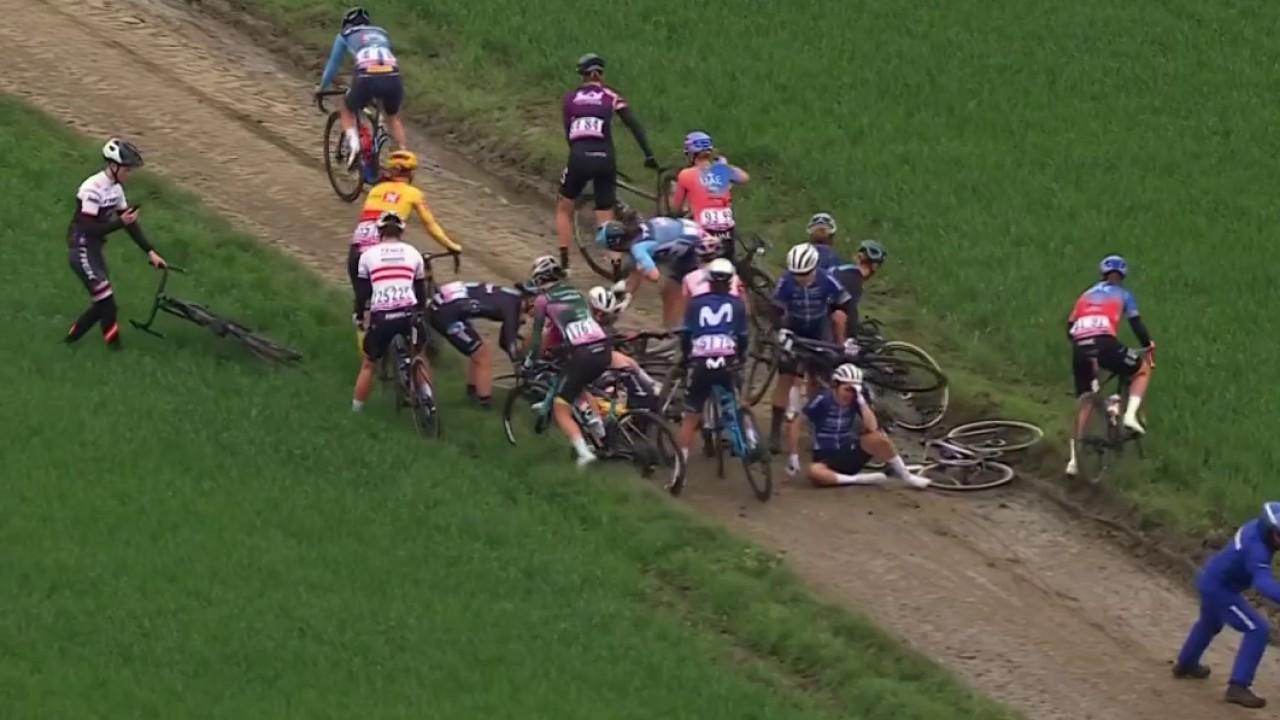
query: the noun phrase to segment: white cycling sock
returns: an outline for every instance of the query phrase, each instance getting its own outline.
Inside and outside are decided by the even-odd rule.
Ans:
[[[579,457],[582,458],[589,457],[594,455],[584,438],[580,437],[573,441],[573,446]]]
[[[910,473],[900,455],[894,455],[888,462],[888,464],[899,478],[906,479]]]
[[[836,485],[880,485],[885,483],[888,479],[885,474],[878,472],[866,472],[853,475],[841,474],[836,474]]]
[[[347,130],[343,132],[349,149],[354,153],[359,151],[360,147],[358,134],[355,128]]]
[[[1072,464],[1076,463],[1077,459],[1077,442],[1075,439],[1071,439],[1069,445],[1069,462]]]
[[[689,448],[681,448],[680,451],[683,459],[687,464],[689,453]]]
[[[1126,417],[1130,419],[1135,419],[1142,400],[1142,396],[1130,395],[1128,401],[1126,412]]]
[[[360,412],[364,406],[364,402],[354,399],[352,401],[352,408],[353,412]]]

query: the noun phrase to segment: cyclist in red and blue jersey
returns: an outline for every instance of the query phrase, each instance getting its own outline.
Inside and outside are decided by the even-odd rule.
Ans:
[[[1097,367],[1130,379],[1129,397],[1122,425],[1138,435],[1146,433],[1136,416],[1149,382],[1154,342],[1139,315],[1136,299],[1123,285],[1127,272],[1127,262],[1120,255],[1109,255],[1100,262],[1101,281],[1087,289],[1077,300],[1067,320],[1067,331],[1072,344],[1072,363],[1075,387],[1079,402],[1066,473],[1073,476],[1078,472],[1076,454],[1078,441],[1083,435],[1093,409],[1092,396],[1097,390]],[[1132,330],[1146,353],[1140,353],[1121,344],[1117,338],[1121,317],[1127,318]]]
[[[839,343],[844,341],[845,311],[851,296],[831,274],[818,269],[818,252],[812,244],[804,243],[790,249],[787,256],[787,271],[778,281],[772,300],[781,318],[781,327],[803,338]],[[780,445],[780,435],[791,390],[796,378],[810,368],[802,367],[797,358],[783,356],[779,361],[777,382],[774,389],[770,440],[771,450],[775,451]],[[817,380],[810,376],[810,396]]]
[[[643,129],[624,97],[603,82],[605,60],[598,55],[589,52],[578,60],[577,69],[582,81],[578,87],[566,93],[562,101],[562,110],[564,129],[569,148],[569,156],[562,176],[556,218],[561,265],[568,269],[575,199],[580,196],[588,182],[592,183],[597,226],[614,219],[617,180],[616,155],[612,135],[612,119],[615,114],[627,125],[644,154],[645,167],[657,169],[658,165]]]
[[[1225,547],[1209,559],[1197,577],[1196,584],[1200,597],[1199,618],[1190,631],[1172,669],[1174,677],[1181,679],[1204,679],[1210,676],[1210,669],[1199,662],[1216,635],[1227,625],[1243,634],[1224,698],[1227,702],[1250,708],[1263,708],[1267,701],[1252,692],[1251,686],[1269,640],[1270,627],[1263,617],[1241,594],[1252,587],[1262,596],[1280,604],[1280,586],[1272,572],[1273,557],[1280,547],[1280,502],[1265,502],[1259,517],[1242,525]]]
[[[713,157],[714,145],[710,135],[701,131],[694,131],[685,136],[684,151],[691,165],[678,172],[670,205],[678,214],[683,212],[687,201],[690,217],[709,232],[721,238],[724,257],[735,260],[736,238],[736,226],[732,206],[732,190],[734,185],[749,182],[749,175],[741,168],[731,165],[724,156]]]
[[[353,57],[354,71],[350,87],[339,110],[349,153],[348,166],[354,166],[360,155],[360,143],[355,127],[355,115],[374,100],[381,101],[388,130],[399,149],[406,147],[405,131],[399,115],[404,93],[398,62],[392,51],[388,33],[380,27],[371,24],[369,13],[361,6],[346,11],[321,78],[317,97],[334,79],[346,53]]]
[[[629,252],[635,264],[635,270],[627,281],[626,290],[628,294],[634,293],[642,279],[658,284],[664,275],[659,266],[665,271],[667,281],[662,288],[663,328],[677,331],[681,321],[683,305],[682,281],[685,276],[697,269],[697,249],[705,234],[704,230],[694,221],[659,216],[643,221],[627,224],[611,220],[598,228],[596,239],[598,245],[614,252]]]

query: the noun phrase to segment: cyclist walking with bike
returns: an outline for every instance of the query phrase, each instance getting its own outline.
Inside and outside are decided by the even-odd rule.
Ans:
[[[370,395],[375,375],[375,367],[396,335],[412,337],[415,324],[425,310],[427,273],[424,258],[416,248],[401,240],[406,225],[404,219],[392,212],[386,212],[376,221],[381,240],[362,254],[358,262],[356,289],[358,301],[369,308],[366,324],[368,331],[363,339],[363,360],[355,385],[352,404],[353,411],[360,411]],[[421,368],[422,376],[415,378],[415,386],[430,399],[430,370],[425,361],[414,366]]]
[[[398,148],[406,148],[405,130],[399,115],[404,95],[403,84],[397,59],[392,51],[388,33],[382,28],[371,24],[369,13],[362,7],[354,7],[346,12],[342,19],[340,32],[336,36],[316,94],[317,102],[321,101],[321,94],[335,78],[345,54],[352,55],[354,66],[352,81],[339,111],[349,153],[348,167],[354,167],[361,154],[360,141],[356,131],[355,121],[357,114],[374,101],[380,101],[385,112],[387,127]]]
[[[103,251],[109,234],[123,228],[134,242],[146,254],[153,267],[162,268],[167,264],[147,240],[138,221],[139,213],[138,205],[130,209],[122,186],[132,171],[144,165],[142,154],[131,143],[112,137],[103,147],[102,154],[106,167],[83,181],[77,190],[74,213],[68,231],[68,261],[72,270],[85,286],[91,301],[89,308],[80,315],[68,331],[64,341],[69,344],[76,342],[97,325],[101,326],[104,341],[113,351],[121,348],[117,318],[118,311]]]
[[[566,270],[569,266],[569,250],[573,229],[574,204],[589,182],[593,185],[596,224],[601,225],[614,219],[617,177],[616,154],[612,134],[612,121],[615,114],[628,126],[644,155],[644,165],[652,170],[659,167],[640,123],[622,95],[604,83],[605,60],[597,54],[589,53],[578,59],[577,68],[582,83],[563,97],[562,110],[564,129],[569,148],[569,156],[562,176],[556,213],[560,263]]]
[[[736,223],[732,212],[732,185],[749,183],[749,175],[740,168],[729,164],[724,156],[713,157],[714,147],[711,136],[701,131],[694,131],[685,136],[684,151],[690,165],[678,173],[670,204],[676,214],[683,213],[687,201],[690,216],[705,230],[722,240],[724,257],[734,261],[736,245]]]
[[[1137,303],[1132,293],[1122,286],[1127,275],[1127,262],[1120,255],[1108,255],[1099,264],[1101,280],[1086,290],[1077,300],[1067,320],[1067,332],[1072,344],[1072,366],[1078,404],[1066,474],[1072,476],[1078,474],[1077,447],[1087,428],[1093,409],[1093,395],[1099,390],[1097,372],[1099,367],[1130,380],[1129,395],[1122,423],[1125,428],[1137,435],[1146,434],[1137,414],[1149,383],[1155,345],[1139,314]],[[1121,316],[1128,318],[1130,326],[1145,352],[1140,353],[1121,344],[1117,338]]]

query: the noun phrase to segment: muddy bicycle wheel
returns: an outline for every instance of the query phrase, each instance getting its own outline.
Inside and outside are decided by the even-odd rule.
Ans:
[[[760,402],[768,392],[777,372],[777,351],[770,343],[759,342],[750,352],[750,358],[745,386],[746,397],[748,406],[754,406]]]
[[[944,383],[940,388],[926,392],[887,390],[880,395],[879,400],[886,405],[896,424],[906,429],[918,431],[933,427],[942,420],[949,406],[949,387]],[[876,351],[877,355],[902,358],[930,365],[941,375],[941,369],[936,360],[920,347],[900,340],[881,343]]]
[[[685,487],[687,471],[685,460],[679,450],[675,435],[658,414],[645,410],[628,410],[619,416],[610,429],[607,438],[611,457],[630,460],[644,478],[660,480],[664,489],[673,496],[678,496]]]
[[[575,202],[574,217],[572,222],[574,242],[583,259],[596,275],[611,282],[615,282],[628,276],[633,268],[629,254],[613,252],[599,246],[595,238],[597,225],[595,215],[594,204],[591,193],[585,193]]]
[[[424,392],[419,392],[417,385],[417,379],[420,368],[425,372],[423,360],[415,357],[411,362],[407,378],[409,386],[403,390],[408,398],[416,426],[420,434],[431,439],[438,439],[442,433],[442,426],[439,409],[431,384],[427,381]]]
[[[864,370],[865,382],[887,390],[903,393],[932,393],[945,387],[947,383],[946,376],[935,365],[920,361],[893,355],[884,355],[877,353],[861,354],[854,362]]]
[[[1008,465],[997,461],[987,460],[977,464],[963,466],[934,463],[925,465],[918,474],[930,480],[931,488],[952,492],[965,492],[987,490],[1002,486],[1011,482],[1014,477],[1014,470]]]
[[[329,115],[324,132],[323,152],[326,172],[332,188],[338,197],[347,202],[352,202],[360,195],[364,185],[363,171],[358,161],[354,167],[349,168],[348,163],[350,159],[349,150],[345,141],[339,113],[335,111]]]
[[[548,421],[535,418],[530,406],[545,399],[550,390],[549,385],[541,380],[530,383],[519,383],[508,392],[502,409],[503,426],[506,439],[512,445],[516,445],[518,436],[525,434],[540,434],[544,430]]]
[[[1043,437],[1043,429],[1033,424],[1020,421],[996,419],[971,422],[956,426],[946,433],[945,438],[955,444],[970,448],[979,453],[1000,452],[1012,452],[1028,448],[1040,441]]]
[[[772,459],[767,447],[761,440],[758,426],[753,415],[749,409],[741,407],[739,417],[740,429],[743,438],[745,452],[741,458],[744,474],[757,500],[765,503],[771,498],[773,490]]]

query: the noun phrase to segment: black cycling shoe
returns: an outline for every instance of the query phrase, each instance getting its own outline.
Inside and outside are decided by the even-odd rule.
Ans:
[[[1258,709],[1266,706],[1266,700],[1254,694],[1248,686],[1234,684],[1230,684],[1227,689],[1224,698],[1226,702],[1243,706],[1247,708]]]
[[[1208,666],[1198,664],[1190,667],[1183,667],[1175,664],[1172,670],[1173,677],[1177,679],[1192,679],[1199,680],[1208,678],[1212,672]]]

